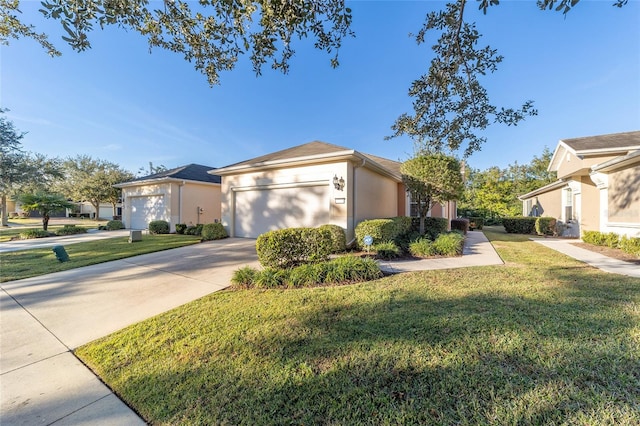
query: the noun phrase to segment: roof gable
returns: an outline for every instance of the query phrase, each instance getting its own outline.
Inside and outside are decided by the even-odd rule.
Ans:
[[[627,132],[594,136],[564,139],[559,142],[563,143],[578,155],[594,152],[622,152],[631,150],[640,149],[640,131]]]
[[[215,168],[208,166],[196,164],[187,165],[168,170],[145,176],[123,183],[126,184],[130,184],[170,179],[195,181],[199,182],[221,184],[221,177],[217,175],[211,174],[208,172],[216,169]]]
[[[215,170],[222,175],[233,174],[269,168],[275,168],[293,164],[308,164],[331,160],[351,160],[364,161],[365,167],[369,167],[380,173],[392,176],[396,179],[400,179],[400,166],[399,162],[368,154],[361,153],[352,149],[319,141],[315,141],[307,143],[230,165]]]

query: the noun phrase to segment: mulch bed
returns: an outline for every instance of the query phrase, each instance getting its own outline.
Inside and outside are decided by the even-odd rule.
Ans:
[[[607,247],[578,242],[572,244],[578,247],[585,249],[616,259],[628,262],[633,264],[640,265],[640,258],[631,254],[626,253],[619,249],[615,249]]]

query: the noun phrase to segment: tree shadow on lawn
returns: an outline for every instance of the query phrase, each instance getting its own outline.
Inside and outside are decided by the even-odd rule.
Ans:
[[[637,406],[640,378],[638,342],[633,340],[632,331],[639,326],[632,307],[637,306],[640,280],[607,278],[585,284],[582,268],[556,270],[554,285],[541,294],[503,291],[479,293],[471,290],[460,296],[447,296],[436,287],[425,290],[424,284],[383,293],[371,285],[354,286],[354,291],[369,292],[370,296],[357,301],[318,288],[313,303],[301,301],[295,291],[283,292],[278,303],[290,303],[293,314],[272,317],[234,336],[232,343],[216,341],[223,335],[211,336],[212,342],[196,357],[157,372],[150,371],[124,380],[117,390],[152,422],[209,422],[235,424],[352,424],[487,423],[534,424],[567,422],[633,424],[640,421]],[[184,347],[189,347],[189,336],[184,336]],[[147,401],[166,401],[161,406]],[[181,352],[179,338],[173,342]],[[430,274],[424,274],[427,288]]]

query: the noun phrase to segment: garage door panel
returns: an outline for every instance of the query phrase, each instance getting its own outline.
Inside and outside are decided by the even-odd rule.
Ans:
[[[313,227],[329,222],[329,187],[325,185],[288,188],[279,188],[261,189],[246,191],[239,191],[235,193],[235,235],[239,237],[257,238],[260,234],[273,230],[294,227]]]
[[[155,195],[153,196],[134,197],[130,199],[131,207],[131,224],[130,228],[135,229],[147,229],[149,222],[156,220],[168,220],[166,217],[166,207],[163,195]]]

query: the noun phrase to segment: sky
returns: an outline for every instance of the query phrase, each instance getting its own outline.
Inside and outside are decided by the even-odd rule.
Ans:
[[[397,117],[413,108],[407,92],[411,82],[427,72],[435,38],[420,46],[408,34],[418,32],[428,12],[445,7],[442,1],[346,1],[353,11],[354,38],[345,39],[339,53],[340,67],[332,69],[329,54],[314,49],[311,39],[298,42],[288,75],[265,67],[262,76],[256,77],[248,60],[240,60],[235,70],[221,74],[221,85],[210,87],[206,78],[180,55],[155,48],[150,54],[147,41],[137,33],[116,28],[98,29],[90,34],[91,50],[76,53],[61,40],[61,25],[39,15],[40,1],[21,1],[22,22],[34,24],[39,32],[46,32],[63,55],[52,59],[35,41],[28,39],[10,40],[9,45],[0,47],[0,105],[17,128],[27,133],[22,141],[25,150],[63,158],[85,155],[115,163],[134,173],[151,163],[171,168],[193,163],[219,167],[316,140],[400,161],[410,158],[415,146],[408,136],[386,140]],[[538,10],[534,1],[501,1],[499,6],[490,8],[486,16],[472,7],[467,19],[475,21],[484,45],[488,44],[505,57],[498,70],[482,80],[494,105],[514,108],[531,99],[540,113],[515,127],[496,124],[481,133],[488,141],[466,161],[471,167],[482,170],[492,166],[505,167],[516,162],[522,164],[541,154],[546,146],[553,150],[560,139],[640,130],[640,1],[632,0],[623,8],[612,7],[613,0],[583,0],[568,14]]]

